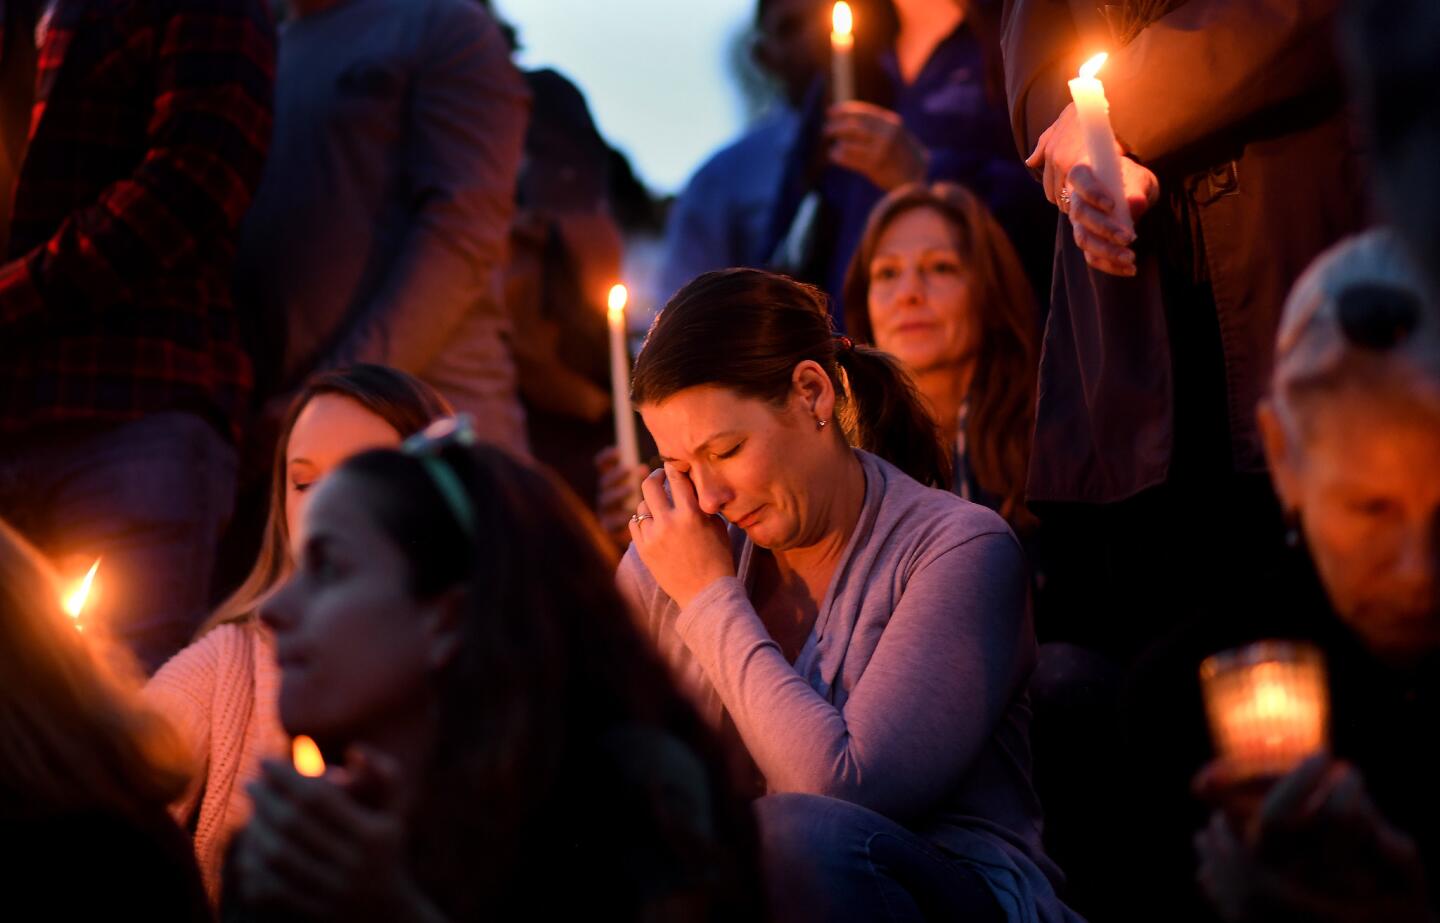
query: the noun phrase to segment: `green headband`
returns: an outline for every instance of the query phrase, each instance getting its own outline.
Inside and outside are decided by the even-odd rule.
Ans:
[[[476,528],[475,517],[470,500],[459,478],[449,465],[443,458],[431,455],[417,456],[435,486],[444,499],[454,518],[468,537],[475,538]]]
[[[468,447],[477,444],[478,438],[473,427],[473,419],[467,414],[459,414],[454,417],[437,420],[422,431],[406,439],[402,446],[402,452],[416,458],[421,463],[429,478],[449,507],[454,519],[468,537],[474,539],[477,534],[476,518],[472,502],[456,472],[440,453],[447,445],[456,444]]]

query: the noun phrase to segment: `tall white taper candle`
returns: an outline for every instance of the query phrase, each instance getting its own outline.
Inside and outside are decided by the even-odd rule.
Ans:
[[[849,4],[844,0],[840,0],[834,4],[832,15],[831,48],[832,84],[833,102],[838,103],[854,100],[854,56],[853,15]]]
[[[1089,163],[1115,205],[1114,218],[1124,228],[1133,232],[1133,223],[1125,201],[1120,159],[1109,117],[1109,105],[1101,82],[1096,75],[1109,55],[1102,53],[1091,58],[1081,67],[1079,76],[1068,82],[1084,140]]]
[[[610,341],[612,390],[616,444],[620,453],[621,465],[628,471],[634,468],[639,461],[633,409],[630,398],[630,374],[625,307],[628,300],[628,292],[624,284],[617,284],[610,289],[608,300],[608,317]]]

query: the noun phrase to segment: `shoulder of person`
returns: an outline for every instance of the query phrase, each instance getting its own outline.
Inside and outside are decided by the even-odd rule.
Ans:
[[[747,173],[762,165],[761,161],[777,156],[777,136],[785,137],[793,133],[796,116],[789,112],[769,114],[751,126],[747,130],[710,156],[694,173],[687,184],[687,190],[706,186],[717,187],[732,185]]]
[[[939,554],[985,537],[1013,546],[1017,554],[1023,552],[1011,528],[999,514],[985,506],[964,499],[949,491],[921,484],[889,462],[870,453],[859,451],[863,461],[867,461],[867,478],[875,471],[883,480],[881,498],[874,524],[874,537],[888,541],[903,540],[927,551]]]
[[[224,623],[212,629],[173,655],[146,684],[147,691],[178,684],[186,684],[201,676],[210,676],[225,662],[239,658],[248,658],[251,647],[251,635],[256,629],[246,621]]]
[[[483,40],[488,44],[493,43],[496,49],[508,56],[508,51],[496,19],[475,0],[423,0],[415,6],[417,13],[422,15],[431,35],[442,36],[452,41],[467,40]]]

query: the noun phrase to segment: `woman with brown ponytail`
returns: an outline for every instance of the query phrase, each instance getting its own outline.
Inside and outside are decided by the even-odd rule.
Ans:
[[[946,482],[947,453],[905,372],[890,356],[834,335],[824,297],[811,287],[759,270],[729,270],[703,275],[677,293],[657,319],[636,362],[631,391],[665,464],[648,478],[630,527],[633,542],[618,579],[663,653],[711,720],[735,731],[762,778],[766,795],[756,802],[773,915],[783,920],[1065,920],[1071,915],[1052,890],[1058,874],[1040,849],[1040,810],[1030,785],[1025,687],[1036,654],[1026,604],[1025,555],[998,514],[931,485]]]

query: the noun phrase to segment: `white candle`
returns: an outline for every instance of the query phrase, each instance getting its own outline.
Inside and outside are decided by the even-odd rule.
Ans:
[[[78,582],[73,590],[65,596],[62,605],[65,611],[74,622],[77,631],[83,631],[83,626],[80,621],[80,617],[88,601],[100,562],[98,557],[82,579]]]
[[[1109,107],[1103,85],[1096,75],[1108,56],[1105,52],[1094,56],[1083,65],[1077,78],[1068,82],[1085,145],[1088,161],[1106,192],[1115,204],[1114,219],[1126,230],[1133,231],[1133,223],[1125,200],[1119,155],[1109,117]]]
[[[608,311],[611,357],[612,399],[614,412],[615,440],[620,453],[621,465],[628,471],[634,468],[639,462],[634,416],[629,393],[630,376],[625,309],[629,293],[623,284],[616,284],[609,292]]]
[[[854,97],[853,50],[854,46],[853,27],[853,16],[849,3],[839,0],[833,6],[831,39],[832,53],[832,83],[833,101],[837,103],[851,101]]]

